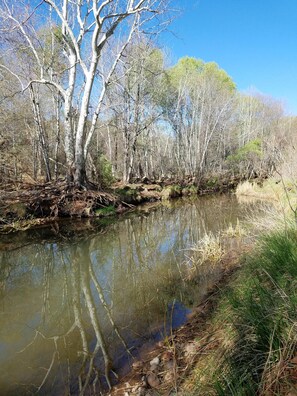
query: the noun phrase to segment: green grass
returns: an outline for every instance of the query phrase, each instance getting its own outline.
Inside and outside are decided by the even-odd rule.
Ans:
[[[254,251],[243,258],[241,269],[236,273],[230,284],[222,289],[218,296],[218,304],[209,320],[207,328],[207,334],[211,334],[216,344],[216,348],[206,347],[206,353],[197,356],[197,362],[190,375],[185,382],[182,395],[189,396],[205,395],[218,396],[261,396],[290,395],[297,394],[297,382],[292,375],[292,369],[296,378],[297,370],[297,236],[296,228],[292,228],[288,231],[277,231],[262,237]]]
[[[296,334],[297,324],[297,234],[295,230],[287,232],[277,232],[262,239],[258,251],[249,257],[247,264],[238,276],[237,280],[226,293],[225,299],[216,315],[221,319],[224,318],[224,326],[232,326],[231,338],[227,344],[232,346],[225,350],[221,363],[212,375],[212,382],[214,394],[222,396],[227,395],[278,395],[285,394],[293,387],[289,374],[290,361],[297,353],[297,338]]]
[[[115,214],[115,207],[111,205],[109,206],[96,209],[95,213],[96,213],[97,216],[109,216]]]

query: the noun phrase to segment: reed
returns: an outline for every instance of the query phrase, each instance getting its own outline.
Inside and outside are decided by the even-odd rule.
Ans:
[[[221,241],[219,236],[215,236],[211,233],[203,235],[205,236],[195,245],[190,249],[190,260],[194,267],[198,267],[204,264],[209,264],[213,266],[217,264],[223,258],[224,250],[222,246]]]

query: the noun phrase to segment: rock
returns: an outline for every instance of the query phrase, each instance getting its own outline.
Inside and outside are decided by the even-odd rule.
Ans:
[[[154,372],[157,371],[159,366],[155,364],[154,364],[150,366],[150,370]]]
[[[194,343],[188,343],[184,348],[184,353],[186,357],[192,356],[195,355],[196,351],[197,351],[196,344]]]
[[[160,364],[160,360],[159,357],[156,357],[150,361],[150,366],[156,366],[154,365],[158,366]]]
[[[157,388],[160,384],[160,381],[156,374],[152,372],[149,372],[146,377],[148,385],[153,388]]]
[[[150,370],[154,372],[157,371],[160,366],[160,358],[158,357],[156,357],[150,361]]]

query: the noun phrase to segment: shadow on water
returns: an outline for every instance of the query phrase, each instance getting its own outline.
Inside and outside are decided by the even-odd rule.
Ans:
[[[207,232],[216,233],[246,216],[246,207],[239,205],[233,195],[189,200],[180,200],[160,205],[149,211],[142,209],[116,220],[108,220],[108,224],[96,221],[66,222],[14,236],[1,237],[0,268],[0,378],[1,394],[96,394],[117,381],[117,375],[125,372],[143,344],[157,341],[185,322],[192,307],[200,301],[220,275],[220,269],[203,271],[193,280],[185,281],[184,270],[189,264],[187,258],[188,250]]]

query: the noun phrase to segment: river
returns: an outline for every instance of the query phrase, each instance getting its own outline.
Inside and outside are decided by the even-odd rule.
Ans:
[[[106,375],[108,371],[110,383],[116,382],[116,373],[124,373],[128,368],[133,356],[137,356],[144,347],[164,337],[168,332],[184,323],[193,306],[199,303],[209,288],[219,277],[220,269],[204,271],[191,282],[185,282],[185,271],[191,266],[189,249],[207,233],[215,234],[242,219],[249,213],[248,205],[239,205],[234,194],[172,201],[151,207],[144,207],[115,219],[68,221],[14,235],[2,236],[0,246],[0,387],[2,395],[39,394],[63,395],[68,394],[97,394],[107,386]]]

